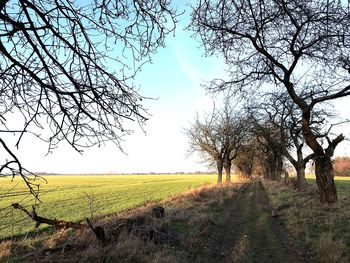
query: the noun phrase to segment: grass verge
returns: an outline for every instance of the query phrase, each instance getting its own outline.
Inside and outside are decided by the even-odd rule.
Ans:
[[[304,248],[309,254],[313,261],[329,263],[334,262],[350,262],[350,192],[350,180],[342,178],[337,178],[336,183],[338,190],[338,203],[331,205],[322,204],[317,200],[318,192],[313,178],[308,178],[309,186],[305,191],[301,193],[291,187],[278,182],[264,181],[264,186],[268,193],[270,198],[274,216],[278,216],[282,218],[288,231],[299,243],[298,245]]]
[[[195,262],[195,255],[199,253],[203,239],[215,223],[213,219],[217,209],[219,213],[221,207],[234,198],[241,184],[237,183],[230,185],[222,186],[210,185],[191,190],[184,193],[171,197],[159,202],[149,202],[138,207],[120,213],[97,218],[93,220],[94,225],[103,226],[109,241],[105,244],[101,244],[89,230],[82,232],[75,232],[64,230],[50,234],[44,233],[34,238],[25,238],[14,241],[5,241],[0,244],[0,262],[145,262],[149,263],[164,262],[174,263],[179,262]],[[159,205],[165,207],[165,218],[156,218],[151,215],[152,208]]]

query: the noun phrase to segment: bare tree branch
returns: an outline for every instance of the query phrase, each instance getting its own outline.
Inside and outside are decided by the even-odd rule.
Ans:
[[[1,1],[0,9],[0,133],[14,133],[17,140],[15,146],[19,147],[24,135],[31,134],[48,143],[48,152],[57,147],[61,141],[67,141],[77,152],[82,152],[84,148],[102,144],[107,141],[113,141],[122,151],[121,144],[122,138],[131,132],[134,127],[130,128],[131,122],[136,122],[141,126],[148,120],[148,113],[142,106],[143,97],[130,83],[141,66],[149,60],[151,55],[164,45],[164,38],[175,30],[177,19],[176,11],[170,4],[169,0],[132,1],[92,0],[88,1],[46,0],[12,0]],[[24,168],[2,140],[3,149],[9,153],[13,160],[6,163],[1,171],[13,164],[18,166],[17,173],[23,176]],[[16,125],[9,122],[9,118],[17,118]]]

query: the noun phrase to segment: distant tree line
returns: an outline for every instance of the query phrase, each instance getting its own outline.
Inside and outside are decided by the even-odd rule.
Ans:
[[[301,121],[297,116],[295,106],[285,94],[268,94],[258,101],[253,101],[233,108],[231,103],[226,99],[223,104],[223,108],[214,107],[211,113],[205,113],[201,117],[198,113],[190,127],[184,129],[189,141],[189,153],[197,152],[209,166],[217,168],[218,175],[217,182],[222,184],[224,171],[227,183],[231,181],[231,167],[235,167],[240,177],[245,178],[251,178],[253,173],[261,175],[265,178],[273,180],[281,180],[282,175],[288,181],[287,165],[292,165],[295,171],[298,189],[303,191],[306,186],[305,172],[307,164],[314,159],[314,154],[306,147],[301,131]],[[346,176],[350,174],[350,157],[336,157],[332,162],[335,175]],[[322,119],[330,113],[323,110],[314,113],[313,122],[322,123]],[[317,132],[322,135],[322,130]]]

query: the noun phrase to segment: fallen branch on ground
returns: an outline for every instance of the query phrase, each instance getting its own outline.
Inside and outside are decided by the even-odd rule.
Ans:
[[[29,216],[32,220],[36,222],[35,228],[36,227],[37,228],[42,224],[47,224],[55,227],[58,229],[67,228],[80,229],[84,229],[88,227],[86,224],[78,223],[80,222],[75,222],[60,220],[45,218],[37,215],[36,211],[35,210],[35,206],[32,206],[32,212],[30,212],[18,203],[15,203],[11,205],[14,209],[17,209],[22,211]]]
[[[15,209],[21,210],[36,223],[35,227],[38,228],[41,224],[45,224],[53,226],[58,229],[65,229],[70,228],[82,230],[89,228],[91,228],[91,229],[99,241],[100,240],[104,245],[106,242],[106,240],[103,228],[99,226],[95,227],[94,228],[89,219],[86,219],[87,223],[87,224],[82,223],[78,222],[74,222],[61,220],[51,219],[39,216],[37,214],[35,210],[35,206],[32,206],[32,212],[30,212],[18,203],[13,203],[11,206]]]

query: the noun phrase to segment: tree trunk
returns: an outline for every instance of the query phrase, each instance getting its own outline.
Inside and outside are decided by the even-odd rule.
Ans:
[[[222,184],[222,180],[223,168],[223,163],[221,161],[217,161],[217,167],[218,173],[217,184]]]
[[[267,165],[265,165],[264,170],[264,177],[263,175],[264,179],[271,179],[271,175],[270,177],[271,174],[270,169]]]
[[[281,176],[283,172],[283,162],[282,155],[278,153],[277,155],[276,162],[277,160],[276,167],[276,180],[279,181],[281,180]]]
[[[269,169],[269,179],[272,180],[277,180],[276,175],[276,163],[275,161],[277,160],[273,160],[269,165],[270,166]]]
[[[320,201],[323,203],[329,203],[327,204],[333,203],[337,201],[337,191],[334,180],[334,172],[332,162],[330,157],[328,156],[322,156],[320,157],[316,157],[315,160],[315,167],[316,181],[318,186],[319,192]]]
[[[226,183],[227,181],[227,183],[231,181],[231,164],[229,165],[225,165]]]
[[[317,140],[316,136],[313,132],[310,127],[310,112],[303,110],[302,119],[302,129],[303,135],[308,146],[312,149],[315,154],[315,168],[316,180],[319,191],[320,197],[320,202],[330,204],[337,201],[337,190],[334,181],[334,173],[331,158],[333,154],[334,150],[338,143],[344,139],[342,135],[338,137],[330,143],[328,149],[324,150]],[[329,149],[332,152],[327,153]]]
[[[302,147],[303,146],[299,145],[297,147],[297,162],[293,164],[296,170],[297,174],[297,186],[299,191],[301,191],[305,190],[306,186],[305,171],[306,164],[302,153]]]
[[[297,177],[297,182],[298,190],[300,191],[304,190],[306,186],[305,171],[305,167],[303,166],[299,167],[296,167]]]
[[[287,185],[290,183],[289,174],[287,170],[285,170],[284,173],[284,184]]]

